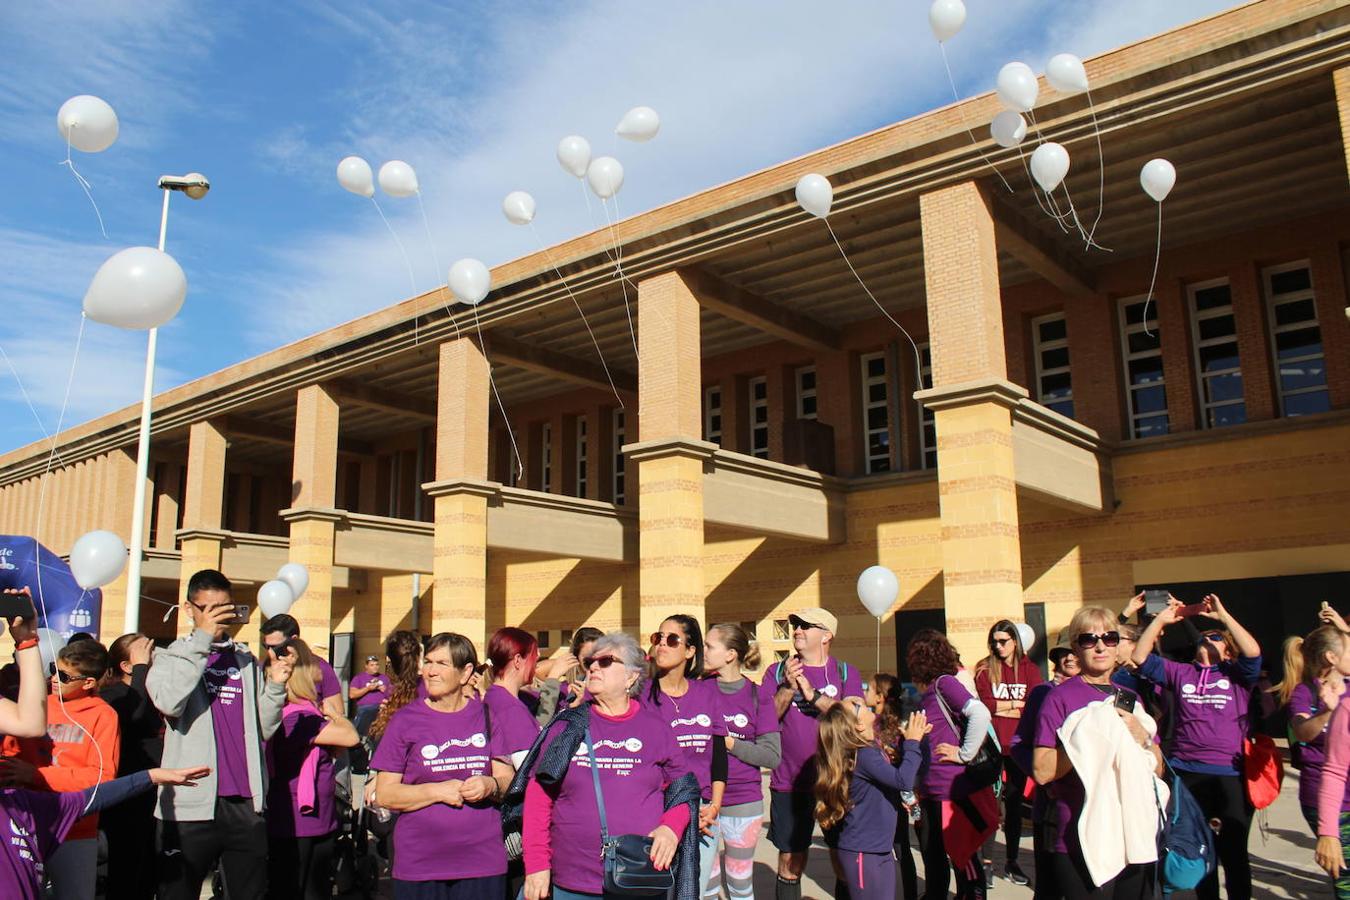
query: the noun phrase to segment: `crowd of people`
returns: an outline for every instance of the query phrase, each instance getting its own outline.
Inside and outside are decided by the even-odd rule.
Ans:
[[[665,894],[683,900],[754,897],[753,865],[764,824],[777,855],[775,900],[798,900],[816,833],[823,836],[839,899],[919,898],[914,845],[923,859],[924,899],[983,898],[1001,878],[1045,898],[1140,898],[1177,890],[1183,851],[1166,837],[1187,807],[1196,809],[1217,857],[1194,873],[1201,900],[1251,897],[1252,758],[1257,709],[1272,698],[1288,710],[1290,761],[1300,773],[1299,802],[1337,897],[1350,897],[1350,692],[1350,627],[1325,603],[1318,628],[1284,645],[1284,680],[1272,688],[1263,680],[1259,644],[1214,594],[1188,607],[1172,598],[1148,615],[1142,593],[1120,610],[1080,608],[1050,651],[1049,680],[1029,657],[1020,626],[1005,619],[990,625],[986,655],[968,668],[944,633],[926,628],[908,636],[902,649],[907,675],[863,674],[830,653],[839,622],[827,609],[801,609],[790,616],[793,652],[762,669],[756,642],[742,627],[673,614],[642,644],[628,633],[581,628],[562,652],[543,660],[534,634],[501,627],[480,650],[463,634],[395,631],[346,688],[286,614],[262,622],[260,656],[229,637],[236,613],[228,579],[208,569],[190,579],[183,608],[193,631],[159,649],[144,635],[70,641],[45,672],[32,618],[11,619],[16,661],[0,675],[0,812],[11,836],[0,855],[0,897],[94,898],[100,827],[107,842],[105,896],[197,900],[209,878],[227,900],[332,897],[343,809],[361,809],[399,897],[420,900],[555,900]],[[1033,865],[1023,869],[1022,843],[1029,822]],[[1004,858],[992,859],[1001,827]]]

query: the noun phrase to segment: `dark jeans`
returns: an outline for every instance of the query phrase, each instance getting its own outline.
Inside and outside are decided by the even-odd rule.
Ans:
[[[217,798],[214,820],[185,822],[162,821],[158,823],[159,869],[159,900],[199,900],[203,882],[218,860],[228,900],[262,900],[266,894],[268,841],[264,819],[253,811],[252,800],[247,798]]]
[[[336,841],[336,831],[327,835],[314,837],[271,837],[268,864],[268,896],[274,900],[330,900],[333,892],[334,872],[333,860]]]
[[[156,825],[154,811],[157,800],[156,792],[152,790],[129,799],[100,813],[100,827],[106,835],[108,846],[106,889],[106,900],[153,900],[156,888]]]
[[[441,881],[407,881],[395,879],[393,883],[393,892],[395,900],[501,900],[504,893],[506,880],[505,875]],[[559,896],[555,890],[554,897]]]
[[[360,736],[365,737],[378,714],[379,706],[374,706],[370,705],[362,706],[358,705],[355,709],[353,719],[353,724]]]
[[[1221,825],[1217,839],[1219,863],[1223,870],[1228,900],[1251,900],[1251,870],[1248,852],[1248,842],[1253,810],[1247,799],[1241,775],[1213,775],[1176,770],[1208,819],[1218,819]],[[1218,875],[1217,869],[1198,884],[1196,891],[1199,900],[1219,900]]]

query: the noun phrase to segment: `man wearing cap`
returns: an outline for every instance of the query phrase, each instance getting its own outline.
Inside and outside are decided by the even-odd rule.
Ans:
[[[782,758],[770,777],[771,811],[770,839],[779,851],[776,893],[777,900],[801,900],[800,879],[805,866],[815,824],[814,816],[816,772],[813,761],[818,739],[818,717],[837,702],[849,702],[856,708],[864,704],[860,673],[828,655],[837,627],[837,617],[822,608],[808,608],[789,616],[795,653],[785,661],[771,665],[766,672],[764,684],[778,684],[774,699],[781,726]]]
[[[380,672],[379,656],[371,655],[366,657],[364,671],[353,678],[349,686],[349,695],[356,705],[354,720],[354,724],[359,734],[364,737],[377,715],[381,703],[387,698],[389,689],[388,679]]]

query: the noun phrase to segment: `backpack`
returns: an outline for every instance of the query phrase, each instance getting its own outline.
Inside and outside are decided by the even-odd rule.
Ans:
[[[1169,766],[1171,795],[1165,811],[1160,848],[1160,878],[1165,894],[1194,888],[1217,867],[1216,837],[1199,805],[1182,780]]]
[[[1265,810],[1279,797],[1284,774],[1282,760],[1275,744],[1268,735],[1258,734],[1244,741],[1243,763],[1246,794],[1255,810]]]

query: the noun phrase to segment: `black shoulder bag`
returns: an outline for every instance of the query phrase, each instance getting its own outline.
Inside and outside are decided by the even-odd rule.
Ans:
[[[647,836],[634,834],[611,836],[608,831],[605,802],[602,793],[592,738],[588,724],[585,735],[595,795],[599,812],[601,835],[601,848],[604,870],[604,893],[638,897],[666,896],[674,887],[674,865],[663,871],[655,869],[650,857],[653,839]]]

